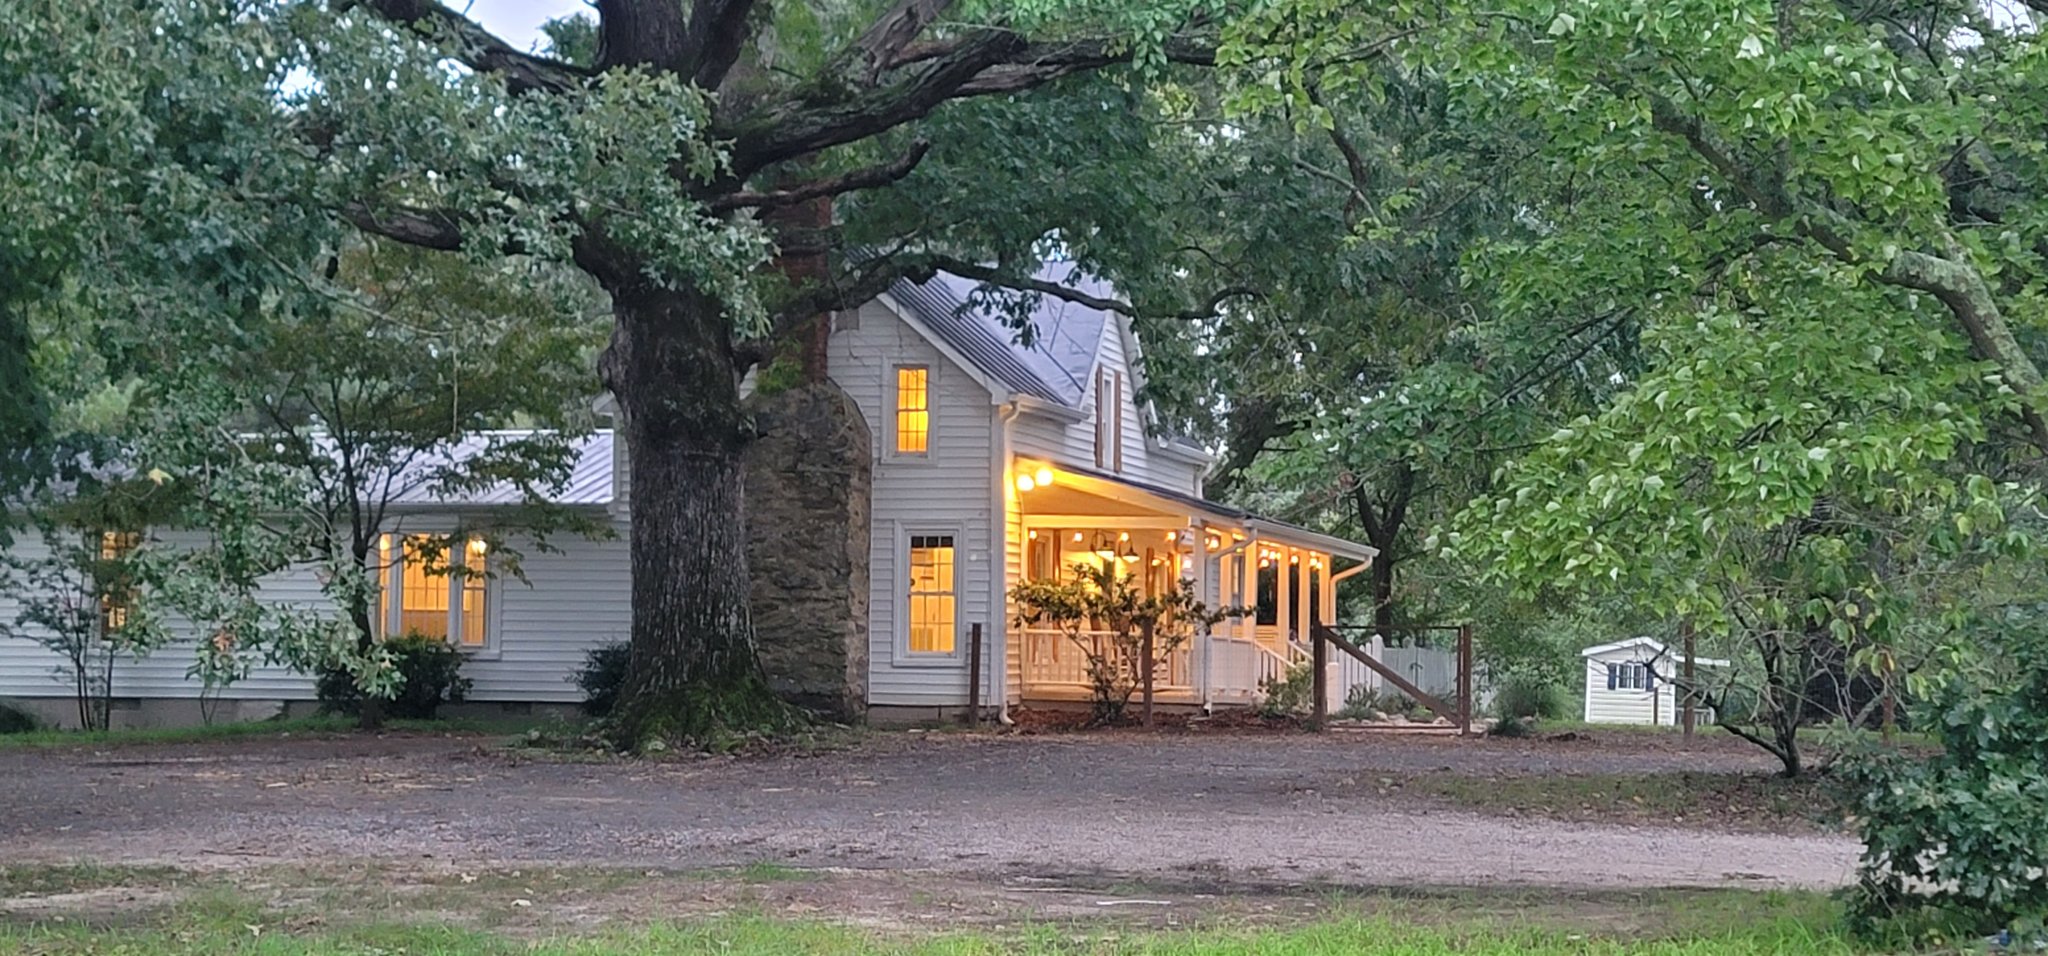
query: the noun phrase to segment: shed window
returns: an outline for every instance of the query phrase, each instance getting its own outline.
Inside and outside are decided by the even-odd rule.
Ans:
[[[952,535],[915,535],[909,541],[908,634],[908,650],[914,654],[951,654],[955,651],[957,593],[956,588],[955,543]]]
[[[1646,663],[1607,663],[1607,690],[1653,690],[1655,686],[1655,677]]]
[[[897,369],[895,400],[895,450],[898,454],[923,455],[928,453],[930,438],[930,369],[925,366],[906,366]]]
[[[481,538],[451,541],[444,536],[417,534],[402,535],[384,534],[379,541],[380,564],[385,575],[379,603],[381,627],[386,635],[412,634],[453,641],[466,648],[481,649],[489,644],[489,580],[487,576],[488,546]]]

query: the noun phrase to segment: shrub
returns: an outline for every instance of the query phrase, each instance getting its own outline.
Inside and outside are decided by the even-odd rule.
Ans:
[[[1573,702],[1561,686],[1532,677],[1517,677],[1506,682],[1497,690],[1493,702],[1494,710],[1503,723],[1534,719],[1552,720],[1572,716]]]
[[[1347,694],[1346,699],[1337,716],[1348,719],[1369,719],[1376,716],[1401,713],[1406,713],[1413,704],[1406,696],[1392,690],[1376,690],[1367,684],[1361,683],[1353,686]]]
[[[393,698],[384,703],[385,715],[401,719],[433,719],[442,702],[462,702],[472,683],[459,673],[464,658],[460,651],[445,640],[411,632],[403,636],[386,640],[385,646],[391,654],[399,675],[398,686]],[[316,680],[316,693],[324,713],[358,714],[361,710],[362,696],[353,676],[345,670],[327,669],[321,671]]]
[[[40,723],[34,715],[19,707],[0,701],[0,734],[26,733],[39,729]]]
[[[1916,710],[1941,747],[1935,754],[1866,753],[1851,761],[1850,782],[1860,794],[1857,808],[1865,847],[1851,911],[1864,930],[1894,921],[1972,922],[1979,931],[2014,929],[2038,931],[2048,922],[2048,652],[2035,641],[2019,641],[2006,648],[2013,678],[1997,681],[1956,676]]]
[[[595,647],[586,652],[584,664],[570,677],[583,693],[582,711],[592,717],[605,717],[612,711],[623,689],[630,658],[630,645],[625,642],[614,642]]]
[[[1257,709],[1262,717],[1287,717],[1307,714],[1314,704],[1314,669],[1312,663],[1304,662],[1292,666],[1283,678],[1262,680],[1260,689],[1263,695]]]

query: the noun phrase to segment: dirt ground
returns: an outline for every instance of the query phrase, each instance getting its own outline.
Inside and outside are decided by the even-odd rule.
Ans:
[[[1769,767],[1743,748],[1708,739],[1683,749],[1668,737],[1627,735],[1564,742],[1346,735],[1129,735],[1031,736],[881,734],[857,747],[818,755],[706,759],[661,763],[533,759],[483,739],[422,736],[245,739],[198,744],[0,752],[0,862],[235,868],[300,863],[429,863],[437,867],[544,865],[687,869],[754,864],[971,875],[980,879],[1122,879],[1189,884],[1627,888],[1732,886],[1830,888],[1848,880],[1858,847],[1839,834],[1730,832],[1703,827],[1476,812],[1402,784],[1416,779],[1507,780],[1543,774],[1758,773]]]

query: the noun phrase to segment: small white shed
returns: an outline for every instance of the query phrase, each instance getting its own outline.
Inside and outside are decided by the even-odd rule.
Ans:
[[[1637,637],[1584,649],[1581,653],[1585,663],[1584,720],[1589,723],[1678,725],[1680,718],[1676,682],[1683,672],[1682,654],[1649,637]],[[1695,667],[1728,667],[1728,660],[1695,658]],[[1711,722],[1711,710],[1701,706],[1697,718],[1700,723]]]

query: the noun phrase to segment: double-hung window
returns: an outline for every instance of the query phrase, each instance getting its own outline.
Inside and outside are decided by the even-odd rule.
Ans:
[[[141,542],[141,533],[132,531],[103,531],[99,533],[95,587],[99,594],[100,620],[103,634],[111,634],[121,630],[129,620],[135,598],[133,576],[127,563]]]
[[[444,535],[414,534],[385,534],[380,537],[379,553],[382,572],[379,623],[385,635],[415,634],[448,641],[473,651],[490,645],[490,582],[487,575],[489,546],[481,538],[452,539]]]
[[[894,453],[905,456],[927,456],[930,450],[931,412],[931,371],[929,366],[902,366],[897,368],[894,395]]]
[[[954,535],[911,535],[908,542],[907,649],[912,654],[952,655],[955,651],[957,636],[957,588]]]

